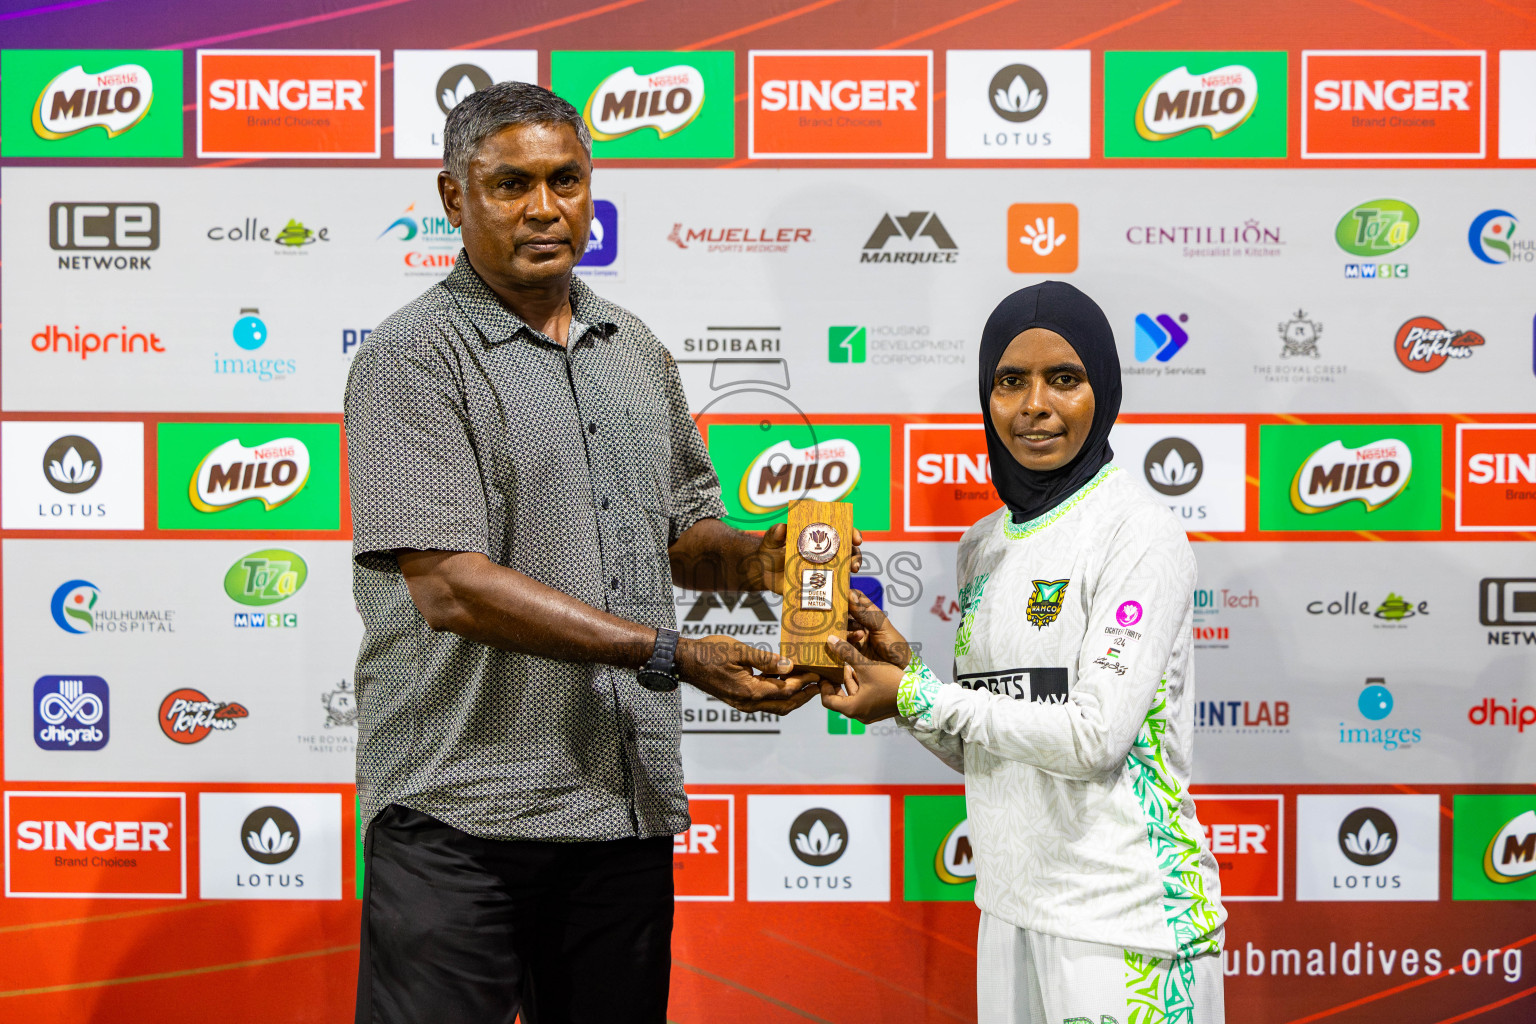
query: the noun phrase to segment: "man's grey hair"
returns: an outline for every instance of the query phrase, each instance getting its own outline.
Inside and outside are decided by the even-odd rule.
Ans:
[[[447,117],[444,133],[443,168],[462,185],[466,182],[470,163],[485,139],[508,127],[527,124],[568,125],[572,127],[590,160],[592,148],[591,135],[580,112],[566,100],[535,84],[523,82],[501,82],[469,95],[454,107]]]

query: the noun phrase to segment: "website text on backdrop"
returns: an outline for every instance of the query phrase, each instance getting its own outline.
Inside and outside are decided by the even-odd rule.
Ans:
[[[1169,512],[1113,465],[1108,436],[1120,407],[1120,369],[1111,328],[1098,304],[1069,284],[1049,281],[1014,292],[995,309],[983,332],[979,362],[980,401],[993,477],[1004,506],[966,530],[957,558],[961,616],[955,643],[954,681],[944,685],[874,604],[852,595],[853,610],[863,627],[828,645],[848,663],[843,684],[823,683],[823,704],[867,723],[891,717],[964,777],[981,918],[977,957],[978,1010],[987,1024],[1057,1024],[1060,1020],[1163,1019],[1223,1024],[1221,949],[1225,917],[1216,865],[1189,795],[1193,727],[1192,598],[1197,566],[1184,531]]]
[[[465,245],[448,277],[387,319],[359,350],[347,384],[345,412],[354,531],[354,593],[367,630],[358,659],[359,739],[356,771],[367,858],[357,1016],[360,1022],[443,1020],[558,1022],[663,1021],[667,1000],[673,913],[672,838],[690,824],[680,765],[680,679],[737,708],[784,714],[816,695],[811,675],[730,637],[678,638],[672,586],[739,591],[778,589],[784,566],[784,527],[749,535],[721,523],[720,488],[668,352],[636,316],[596,295],[571,273],[584,251],[592,218],[590,136],[576,108],[536,85],[506,82],[470,95],[448,115],[439,194]]]

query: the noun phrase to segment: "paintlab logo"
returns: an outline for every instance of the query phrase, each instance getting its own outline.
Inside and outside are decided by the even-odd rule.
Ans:
[[[108,683],[99,676],[50,676],[42,676],[34,685],[34,738],[39,748],[52,751],[63,750],[93,751],[105,748],[110,737],[110,700]]]
[[[151,270],[151,256],[141,254],[158,248],[160,241],[160,211],[157,203],[56,202],[49,208],[50,248],[60,251],[83,251],[88,255],[61,255],[57,257],[57,268],[63,270]]]
[[[1104,56],[1104,152],[1107,157],[1282,157],[1287,154],[1287,53],[1258,51],[1110,52]]]
[[[958,259],[958,247],[936,213],[928,211],[915,211],[902,215],[883,214],[864,246],[860,258],[860,263],[955,263]],[[891,249],[887,251],[887,243],[893,243]]]
[[[188,494],[193,506],[203,512],[218,512],[249,500],[258,500],[268,512],[296,497],[308,480],[310,471],[309,451],[303,442],[294,437],[283,437],[262,445],[246,446],[238,438],[227,441],[212,450],[197,466],[190,482]]]
[[[735,71],[733,51],[700,51],[684,55],[670,51],[556,51],[551,54],[551,89],[581,111],[593,139],[593,158],[729,158],[734,155],[735,133],[734,91]]]
[[[1302,155],[1306,158],[1366,159],[1439,158],[1481,158],[1485,151],[1484,82],[1485,54],[1481,51],[1302,51]]]
[[[923,158],[932,157],[932,51],[890,51],[750,51],[749,56],[749,157],[784,159],[856,158],[860,159]]]
[[[1007,214],[1007,257],[1009,270],[1016,273],[1070,273],[1078,267],[1078,208],[1072,203],[1051,204],[1011,204]]]
[[[64,158],[75,157],[180,157],[182,153],[182,64],[180,51],[84,50],[7,50],[0,54],[0,74],[6,85],[0,133],[4,156]]]
[[[5,794],[7,842],[5,895],[9,897],[88,898],[184,898],[186,894],[183,793],[7,792]]]
[[[1536,262],[1536,240],[1514,238],[1518,228],[1518,219],[1510,212],[1500,209],[1490,209],[1479,214],[1470,224],[1467,239],[1470,250],[1477,259],[1488,264],[1529,263]]]
[[[1394,341],[1395,354],[1402,365],[1416,373],[1427,373],[1439,369],[1446,361],[1470,358],[1477,347],[1484,345],[1484,337],[1476,331],[1447,329],[1444,324],[1435,318],[1427,316],[1417,316],[1403,323],[1397,331]]]
[[[1458,424],[1457,431],[1456,529],[1466,531],[1522,531],[1536,529],[1536,424]]]
[[[198,125],[198,153],[199,157],[378,158],[379,154],[379,55],[377,50],[340,51],[310,50],[197,51],[199,108]]]
[[[200,742],[213,732],[228,732],[233,730],[240,720],[249,717],[249,710],[240,703],[212,701],[202,691],[192,688],[180,688],[166,695],[159,706],[158,721],[161,731],[170,739],[179,744],[188,745]]]
[[[1360,501],[1368,512],[1381,508],[1404,492],[1412,473],[1412,451],[1407,444],[1394,438],[1385,438],[1359,448],[1350,448],[1338,441],[1333,441],[1314,452],[1303,462],[1292,481],[1290,496],[1292,506],[1298,513],[1311,514],[1328,510],[1350,501]]]
[[[1177,319],[1167,314],[1158,314],[1155,318],[1142,312],[1135,318],[1135,357],[1138,362],[1156,361],[1166,363],[1179,353],[1189,341],[1189,335],[1181,325],[1188,322],[1188,314],[1179,313]]]

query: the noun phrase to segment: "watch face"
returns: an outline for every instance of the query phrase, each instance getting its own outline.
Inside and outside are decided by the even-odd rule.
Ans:
[[[650,670],[640,670],[637,675],[637,680],[643,687],[656,692],[670,692],[678,688],[679,682],[677,677],[669,674]]]
[[[823,564],[832,560],[838,552],[840,545],[840,539],[836,530],[828,524],[818,522],[806,526],[801,532],[797,541],[797,549],[802,558],[814,564]]]

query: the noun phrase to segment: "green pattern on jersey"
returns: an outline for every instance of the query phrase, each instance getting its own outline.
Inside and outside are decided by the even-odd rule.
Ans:
[[[957,631],[954,650],[957,657],[969,653],[972,640],[973,622],[990,574],[979,574],[960,589],[959,597],[962,619]]]
[[[1125,992],[1128,1014],[1125,1024],[1194,1024],[1193,967],[1188,958],[1163,959],[1124,949]]]
[[[1024,539],[1054,523],[1078,504],[1094,489],[1119,468],[1113,464],[1107,464],[1090,480],[1063,502],[1040,516],[1027,522],[1018,524],[1013,522],[1012,514],[1005,511],[1001,518],[1005,535],[1010,540]]]

